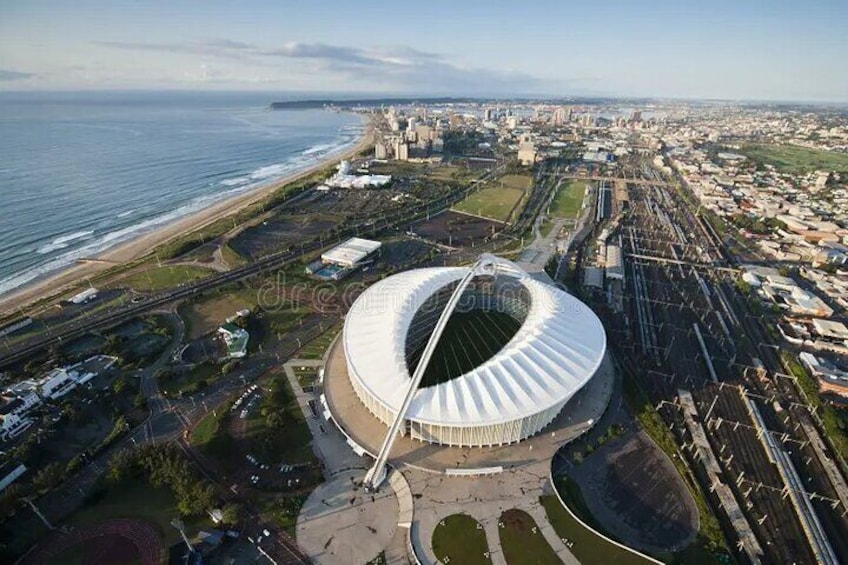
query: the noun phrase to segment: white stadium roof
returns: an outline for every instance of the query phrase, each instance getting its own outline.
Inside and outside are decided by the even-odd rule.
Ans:
[[[406,415],[407,419],[429,424],[464,427],[504,423],[532,415],[562,404],[584,386],[594,375],[601,364],[606,350],[606,336],[601,322],[587,306],[572,296],[552,286],[525,276],[519,280],[529,293],[531,299],[527,315],[520,329],[500,351],[475,369],[449,381],[418,390]],[[411,379],[405,358],[405,339],[414,315],[426,300],[446,285],[461,279],[469,269],[442,267],[407,271],[387,278],[371,286],[354,303],[346,318],[343,339],[351,379],[355,379],[385,408],[395,413],[399,410]]]

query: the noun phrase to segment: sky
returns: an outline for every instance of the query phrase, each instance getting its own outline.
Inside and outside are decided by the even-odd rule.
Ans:
[[[0,90],[231,90],[501,96],[604,96],[749,100],[848,101],[848,0],[690,0],[551,1],[529,0],[438,0],[381,2],[333,0],[195,0],[0,0]]]

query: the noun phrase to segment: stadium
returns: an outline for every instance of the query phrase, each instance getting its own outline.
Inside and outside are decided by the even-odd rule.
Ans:
[[[342,338],[347,374],[356,397],[383,425],[391,426],[401,410],[400,435],[432,444],[462,447],[488,447],[515,443],[540,432],[556,418],[568,401],[597,374],[606,353],[606,336],[600,321],[585,304],[554,286],[530,277],[514,263],[487,255],[473,267],[447,267],[416,269],[391,276],[366,289],[355,301],[345,319]],[[418,388],[411,388],[412,378],[424,359]],[[432,345],[427,345],[434,332],[441,332]],[[446,308],[451,315],[439,322]]]

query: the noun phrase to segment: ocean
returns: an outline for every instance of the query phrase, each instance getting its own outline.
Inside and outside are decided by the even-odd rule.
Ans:
[[[268,110],[269,102],[287,99],[264,93],[6,93],[0,93],[0,295],[115,245],[141,235],[226,198],[248,191],[313,165],[330,154],[354,145],[365,127],[361,116],[318,110]]]

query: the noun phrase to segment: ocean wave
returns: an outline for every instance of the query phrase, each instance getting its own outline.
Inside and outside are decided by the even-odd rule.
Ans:
[[[112,247],[153,231],[229,198],[262,187],[275,180],[310,167],[332,154],[338,153],[352,146],[358,139],[362,129],[342,127],[337,131],[337,137],[332,142],[316,145],[292,156],[284,162],[262,166],[248,172],[227,171],[239,175],[218,182],[227,189],[194,198],[190,202],[164,213],[143,219],[140,214],[137,223],[95,236],[93,231],[82,231],[61,236],[38,249],[38,253],[45,254],[71,247],[71,242],[76,242],[73,248],[46,261],[0,279],[0,295],[10,292],[40,278],[68,267],[80,259],[95,256]],[[115,215],[119,218],[125,218],[138,213],[133,209]]]
[[[313,146],[303,151],[301,155],[311,155],[325,151],[334,147],[335,144],[331,143],[326,144],[321,144]]]
[[[36,252],[40,254],[47,254],[60,249],[67,248],[72,241],[83,239],[88,239],[93,235],[94,231],[81,231],[61,236],[56,238],[51,242],[37,249]]]

